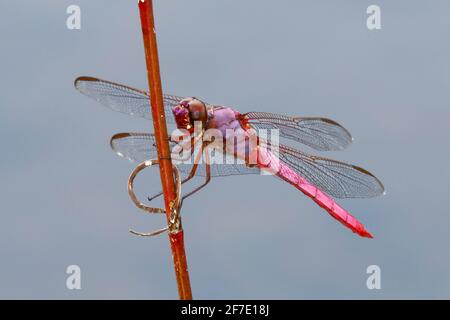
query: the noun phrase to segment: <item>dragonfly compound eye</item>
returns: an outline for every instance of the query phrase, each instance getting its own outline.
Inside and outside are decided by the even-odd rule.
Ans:
[[[201,121],[203,126],[205,126],[208,118],[207,111],[205,104],[199,100],[195,99],[193,99],[189,104],[189,109],[190,113],[191,121],[195,122],[196,121]]]

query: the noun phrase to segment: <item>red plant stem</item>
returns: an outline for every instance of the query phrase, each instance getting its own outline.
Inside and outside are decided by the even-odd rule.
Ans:
[[[151,108],[153,120],[155,138],[158,152],[161,182],[164,196],[167,219],[169,224],[170,207],[170,203],[175,200],[176,196],[172,163],[170,157],[171,154],[168,142],[168,136],[165,118],[164,106],[160,72],[158,54],[156,35],[154,20],[152,0],[139,0],[139,7],[144,44],[147,69],[151,100]],[[179,295],[180,300],[191,300],[192,296],[184,245],[184,234],[181,228],[176,232],[169,232],[169,235]]]

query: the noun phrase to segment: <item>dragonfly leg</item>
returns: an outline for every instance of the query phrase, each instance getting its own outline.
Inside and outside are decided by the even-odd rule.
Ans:
[[[163,195],[163,192],[161,191],[156,194],[152,196],[147,197],[148,201],[150,202],[159,197]],[[188,177],[181,181],[181,184],[183,184],[187,182],[192,179],[195,174],[195,172],[193,173],[191,172],[195,169],[192,169]]]
[[[192,179],[195,175],[202,152],[199,152],[195,159],[193,167],[190,172],[188,176],[188,177],[181,181],[181,184],[183,184]],[[147,197],[148,201],[150,202],[155,199],[163,195],[163,191],[161,191],[156,194],[152,196]],[[194,138],[192,138],[190,142],[191,143],[195,143]],[[195,149],[191,148],[192,152],[191,153],[191,157]]]
[[[161,190],[160,192],[152,196],[148,196],[147,198],[149,202],[150,202],[155,199],[161,196],[163,193]]]
[[[205,180],[202,184],[191,191],[184,195],[183,196],[181,201],[185,200],[185,199],[199,191],[203,188],[210,182],[211,178],[210,174],[207,173],[207,175]],[[209,165],[205,165],[207,166],[206,169],[208,172],[209,168]]]
[[[205,155],[206,177],[204,183],[194,189],[182,197],[181,201],[181,205],[185,199],[194,194],[203,188],[210,182],[211,178],[211,172],[210,165],[209,154],[207,148],[207,146],[205,146],[203,150],[203,151]]]

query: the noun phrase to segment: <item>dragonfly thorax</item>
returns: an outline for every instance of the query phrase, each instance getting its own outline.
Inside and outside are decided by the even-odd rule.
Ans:
[[[208,118],[207,108],[205,103],[195,98],[186,98],[181,101],[178,105],[172,108],[176,123],[178,128],[187,130],[191,132],[194,130],[194,122],[200,122],[205,129]]]

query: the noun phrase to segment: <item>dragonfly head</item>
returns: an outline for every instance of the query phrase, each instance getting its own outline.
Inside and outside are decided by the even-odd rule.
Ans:
[[[179,104],[172,109],[177,125],[178,129],[186,129],[192,133],[194,130],[194,125],[200,122],[203,128],[205,128],[207,121],[208,117],[206,104],[198,99],[194,98],[187,98],[182,100]]]

